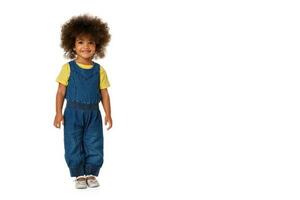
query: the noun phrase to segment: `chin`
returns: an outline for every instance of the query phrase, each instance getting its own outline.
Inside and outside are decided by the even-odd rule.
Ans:
[[[81,56],[82,58],[87,59],[92,59],[94,57],[92,56]]]

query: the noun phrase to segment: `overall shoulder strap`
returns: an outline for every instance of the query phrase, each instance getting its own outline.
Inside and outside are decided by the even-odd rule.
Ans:
[[[70,67],[70,71],[72,71],[76,68],[75,64],[76,66],[75,60],[72,60],[68,62]]]
[[[100,69],[100,64],[99,64],[95,62],[93,62],[94,67],[98,69],[99,71]]]

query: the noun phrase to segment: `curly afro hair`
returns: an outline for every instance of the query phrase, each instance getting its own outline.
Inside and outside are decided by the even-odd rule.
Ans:
[[[99,18],[85,14],[86,15],[74,16],[62,26],[61,33],[61,47],[64,49],[66,57],[72,59],[76,57],[76,53],[74,50],[76,37],[83,35],[90,35],[94,40],[96,45],[96,49],[94,57],[97,58],[97,57],[102,58],[105,56],[105,49],[109,42],[111,37],[107,23],[105,23]]]

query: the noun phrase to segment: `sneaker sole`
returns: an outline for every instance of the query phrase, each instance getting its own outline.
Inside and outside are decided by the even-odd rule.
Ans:
[[[77,189],[87,189],[87,187],[74,187]]]
[[[88,187],[93,188],[99,187],[101,185],[88,185]]]

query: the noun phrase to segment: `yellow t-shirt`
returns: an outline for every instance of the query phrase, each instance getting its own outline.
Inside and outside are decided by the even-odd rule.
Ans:
[[[69,63],[67,63],[63,65],[61,70],[57,78],[56,79],[57,82],[62,84],[66,86],[68,85],[68,82],[70,74],[70,67]],[[110,87],[110,85],[106,72],[102,66],[100,68],[100,89],[104,89]],[[93,67],[92,65],[86,65],[77,63],[78,66],[84,69],[89,69]]]

